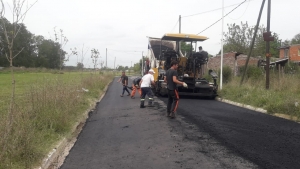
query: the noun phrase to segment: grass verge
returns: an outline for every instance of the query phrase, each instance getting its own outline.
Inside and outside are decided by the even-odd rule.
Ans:
[[[219,92],[220,98],[226,99],[240,103],[257,107],[265,109],[270,114],[283,114],[287,115],[291,119],[298,121],[300,120],[300,97],[300,90],[299,86],[300,82],[300,74],[285,74],[271,73],[270,77],[269,90],[266,89],[266,81],[264,75],[259,78],[250,78],[245,81],[241,86],[240,84],[241,78],[237,77],[233,78],[230,82],[224,84],[223,89]]]
[[[1,102],[0,109],[0,135],[4,137],[0,137],[0,169],[19,169],[32,168],[40,164],[42,160],[56,143],[71,132],[73,126],[82,116],[82,115],[90,106],[94,102],[98,99],[105,86],[113,79],[114,75],[110,73],[97,74],[93,73],[71,72],[62,74],[44,73],[46,72],[35,73],[24,72],[20,73],[16,73],[16,98],[14,108],[12,113],[13,117],[13,125],[8,124],[9,91],[10,87],[10,74],[1,73],[0,76],[4,80],[0,82],[2,94],[0,98]]]

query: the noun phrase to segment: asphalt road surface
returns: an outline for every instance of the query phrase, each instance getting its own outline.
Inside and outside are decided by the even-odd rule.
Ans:
[[[122,87],[116,77],[110,85],[106,94],[95,110],[88,119],[74,146],[67,157],[61,169],[138,169],[142,168],[147,169],[227,169],[248,169],[263,168],[274,169],[278,168],[295,169],[300,169],[300,125],[294,122],[216,101],[196,98],[181,98],[176,119],[169,119],[166,115],[166,98],[155,98],[155,107],[139,108],[139,98],[136,92],[136,99],[132,99],[128,96],[120,97]]]

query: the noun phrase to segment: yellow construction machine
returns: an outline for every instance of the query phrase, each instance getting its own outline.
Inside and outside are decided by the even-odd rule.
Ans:
[[[178,80],[185,82],[188,86],[188,88],[184,88],[183,86],[178,86],[179,95],[202,96],[206,96],[212,98],[216,98],[217,94],[218,87],[217,82],[218,77],[216,73],[211,70],[207,70],[208,53],[204,51],[197,52],[193,50],[193,46],[196,46],[198,42],[204,41],[208,39],[207,37],[190,34],[184,34],[180,33],[176,34],[166,34],[160,39],[159,39],[161,47],[156,49],[154,53],[158,53],[159,48],[159,54],[156,54],[155,58],[155,63],[159,64],[151,69],[155,69],[155,77],[156,85],[154,89],[155,93],[161,95],[167,95],[167,85],[163,78],[166,72],[170,67],[170,63],[174,60],[178,61],[179,65],[177,70],[178,74]],[[180,46],[180,42],[190,43],[191,49],[188,56],[184,56],[181,51]],[[212,76],[213,82],[209,82],[206,78],[202,78],[206,70]],[[175,45],[171,47],[164,47],[167,42],[169,43],[174,42]],[[158,39],[155,40],[158,41]]]

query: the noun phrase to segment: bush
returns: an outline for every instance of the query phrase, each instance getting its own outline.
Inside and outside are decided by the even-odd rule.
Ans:
[[[299,63],[289,63],[287,64],[286,64],[284,68],[284,72],[288,74],[292,74],[299,73],[300,68]]]
[[[228,83],[232,80],[233,74],[231,67],[227,66],[224,66],[223,69],[223,73],[222,71],[223,75],[223,81],[224,83]],[[220,76],[220,71],[219,73],[219,78]]]
[[[246,71],[245,78],[249,79],[250,78],[254,80],[258,80],[262,78],[263,74],[262,69],[256,66],[250,65],[249,67],[248,65],[247,73]],[[243,75],[245,70],[245,66],[241,66],[239,69],[240,74]]]

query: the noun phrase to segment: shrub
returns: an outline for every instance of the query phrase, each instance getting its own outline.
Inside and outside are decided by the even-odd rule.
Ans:
[[[223,81],[224,83],[228,83],[232,80],[233,74],[231,67],[227,66],[224,66],[223,69],[223,73],[222,71],[223,77]],[[220,70],[219,72],[219,78],[220,76]]]
[[[248,65],[247,73],[246,71],[245,78],[249,79],[250,78],[254,80],[258,80],[262,78],[263,74],[263,73],[262,69],[256,66],[250,65],[249,67]],[[239,69],[240,74],[243,75],[243,74],[245,70],[245,66],[241,66]]]

